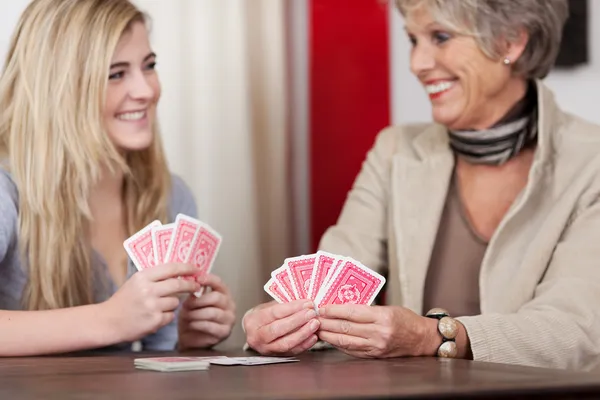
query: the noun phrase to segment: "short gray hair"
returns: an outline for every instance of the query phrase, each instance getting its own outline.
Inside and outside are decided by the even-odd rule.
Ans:
[[[503,55],[498,38],[503,38],[508,41],[516,41],[522,28],[529,34],[529,41],[522,55],[513,65],[514,73],[527,79],[544,78],[550,71],[556,60],[560,47],[564,25],[569,15],[569,8],[567,0],[395,0],[398,8],[404,17],[417,8],[424,6],[436,21],[454,32],[474,37],[482,51],[491,59],[502,59]]]

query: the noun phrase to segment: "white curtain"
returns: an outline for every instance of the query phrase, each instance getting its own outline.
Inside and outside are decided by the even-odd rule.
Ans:
[[[242,345],[244,338],[239,321],[247,309],[266,299],[262,288],[272,270],[280,265],[284,258],[292,254],[290,192],[288,101],[285,32],[285,1],[279,0],[135,0],[137,4],[151,16],[151,39],[158,58],[158,71],[163,87],[163,94],[159,108],[159,116],[170,168],[188,183],[196,196],[200,218],[219,231],[225,238],[213,272],[223,278],[231,289],[238,307],[238,322],[233,334],[223,347]]]

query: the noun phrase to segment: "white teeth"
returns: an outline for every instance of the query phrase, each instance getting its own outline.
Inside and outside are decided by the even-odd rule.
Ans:
[[[450,81],[445,81],[437,84],[427,85],[425,85],[426,92],[429,94],[436,94],[445,91],[449,89],[453,86],[454,82]]]
[[[117,119],[128,121],[132,121],[139,120],[145,117],[146,113],[145,111],[139,111],[137,112],[125,113],[117,115]]]

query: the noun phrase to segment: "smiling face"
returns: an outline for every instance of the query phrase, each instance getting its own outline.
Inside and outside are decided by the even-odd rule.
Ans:
[[[493,60],[484,54],[473,37],[454,34],[433,20],[426,8],[420,7],[406,17],[406,31],[413,46],[411,52],[411,71],[423,85],[431,100],[433,120],[452,129],[484,129],[494,124],[525,94],[526,80],[512,75],[510,65],[505,65],[502,60]],[[523,51],[524,45],[506,44],[506,57],[514,62]]]
[[[153,140],[153,128],[156,118],[156,107],[159,99],[161,90],[159,81],[155,68],[155,55],[151,49],[147,30],[145,24],[141,22],[135,22],[123,35],[118,44],[112,59],[106,95],[106,101],[103,113],[106,128],[113,143],[120,151],[138,151],[148,148]]]

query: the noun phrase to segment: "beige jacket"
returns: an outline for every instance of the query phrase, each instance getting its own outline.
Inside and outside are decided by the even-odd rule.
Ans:
[[[482,263],[480,277],[481,315],[458,318],[467,330],[475,360],[559,368],[592,369],[600,362],[600,127],[559,110],[550,90],[538,81],[539,117],[539,143],[526,187],[508,211],[491,240]],[[421,315],[425,278],[454,164],[445,128],[434,123],[389,128],[381,132],[369,153],[349,195],[336,225],[327,230],[320,243],[320,249],[354,257],[375,270],[388,273],[387,300],[389,304],[405,306]]]

